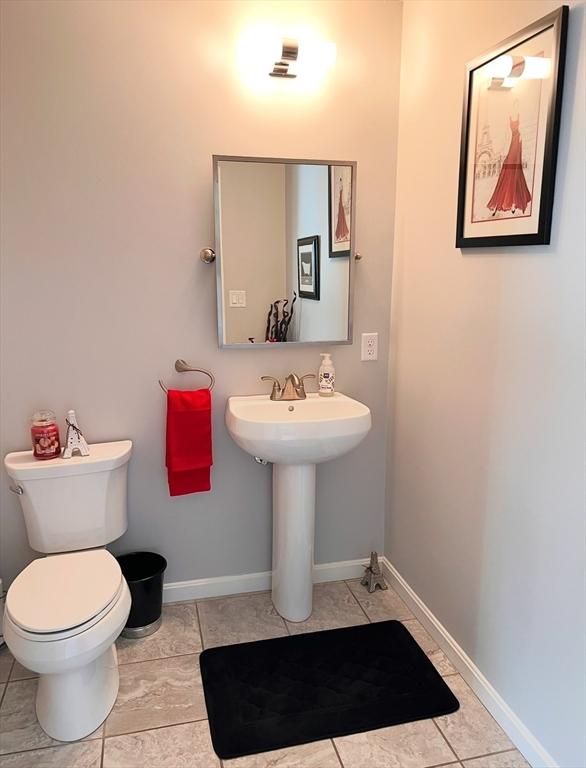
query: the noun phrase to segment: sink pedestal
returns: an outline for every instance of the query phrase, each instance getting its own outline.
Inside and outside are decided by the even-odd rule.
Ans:
[[[276,609],[283,618],[295,622],[303,621],[310,616],[312,609],[313,567],[315,523],[315,488],[316,464],[273,464],[273,550],[272,599]]]

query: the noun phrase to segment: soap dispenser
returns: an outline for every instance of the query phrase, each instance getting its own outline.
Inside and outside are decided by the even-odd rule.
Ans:
[[[322,361],[319,371],[319,395],[323,397],[330,397],[334,395],[335,379],[335,370],[330,353],[321,353]]]

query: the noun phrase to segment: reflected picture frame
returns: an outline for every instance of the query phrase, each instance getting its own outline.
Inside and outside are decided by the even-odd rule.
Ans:
[[[317,235],[309,237],[297,239],[298,294],[300,298],[320,301],[320,237]]]
[[[506,39],[487,52],[467,63],[463,104],[460,155],[456,247],[461,248],[550,244],[556,168],[560,124],[569,6],[561,7]]]
[[[329,165],[328,181],[329,239],[329,258],[335,258],[350,257],[352,238],[354,194],[354,169],[352,165],[340,165]]]

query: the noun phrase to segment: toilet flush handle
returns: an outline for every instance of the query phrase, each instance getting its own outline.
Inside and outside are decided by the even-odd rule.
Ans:
[[[19,485],[15,486],[17,487],[11,486],[9,486],[9,490],[13,493],[17,494],[18,496],[23,495],[24,491],[22,487]]]

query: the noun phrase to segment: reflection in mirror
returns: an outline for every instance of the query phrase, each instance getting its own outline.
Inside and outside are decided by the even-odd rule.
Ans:
[[[218,304],[220,345],[225,345],[285,342],[320,342],[347,343],[351,341],[350,293],[351,255],[354,251],[355,163],[214,157],[216,217],[216,251],[218,255]]]

